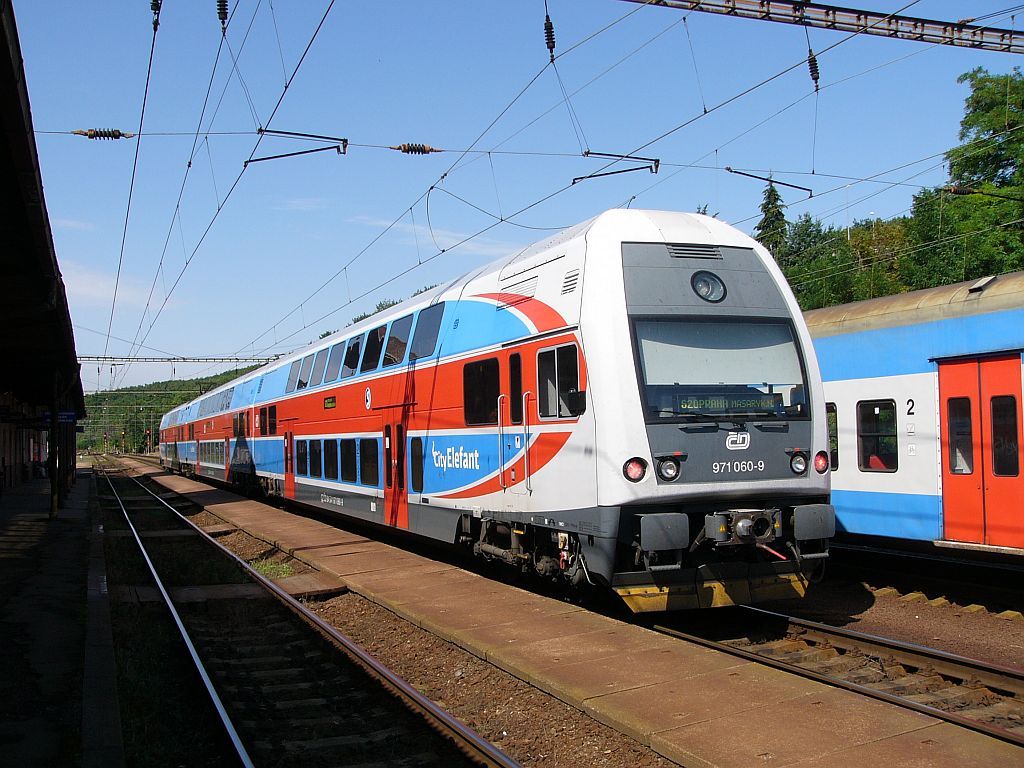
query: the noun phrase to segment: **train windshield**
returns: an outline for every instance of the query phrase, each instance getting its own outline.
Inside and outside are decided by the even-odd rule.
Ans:
[[[805,375],[790,323],[774,321],[710,321],[672,318],[635,320],[636,344],[648,420],[709,421],[734,418],[771,419],[808,418],[809,412]]]

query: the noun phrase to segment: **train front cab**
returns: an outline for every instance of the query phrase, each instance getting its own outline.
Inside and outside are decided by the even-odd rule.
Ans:
[[[1024,479],[1021,473],[1022,458],[1022,365],[1020,353],[986,357],[938,361],[939,405],[943,523],[943,536],[947,541],[1020,549],[1024,549]]]

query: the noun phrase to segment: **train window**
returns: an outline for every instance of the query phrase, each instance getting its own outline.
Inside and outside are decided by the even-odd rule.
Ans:
[[[334,381],[338,378],[343,358],[346,343],[342,342],[334,345],[331,349],[325,375],[323,381],[327,383]]]
[[[431,356],[434,352],[436,345],[444,309],[444,302],[423,309],[419,314],[417,324],[410,351],[410,361]]]
[[[276,405],[268,407],[268,431],[270,435],[277,435],[277,414]]]
[[[1017,402],[1015,396],[998,396],[991,399],[992,422],[992,442],[993,474],[997,476],[1017,476],[1019,472],[1019,452],[1017,410]]]
[[[259,414],[259,428],[261,436],[266,436],[268,433],[268,423],[267,419],[268,413],[268,409],[265,407],[260,409]]]
[[[344,482],[355,483],[357,478],[356,441],[352,439],[342,439],[340,442],[341,464],[341,478]]]
[[[384,353],[383,367],[393,366],[401,363],[404,359],[409,339],[413,318],[411,314],[394,321],[391,326]]]
[[[384,339],[386,334],[387,326],[383,325],[368,332],[365,347],[362,364],[360,368],[361,373],[376,369],[380,360]]]
[[[837,409],[835,403],[826,403],[826,421],[829,443],[829,448],[830,468],[834,471],[839,468],[838,426]]]
[[[330,439],[323,442],[323,470],[325,479],[334,480],[338,480],[338,441],[334,439]]]
[[[973,473],[973,429],[970,399],[965,397],[949,398],[947,405],[947,420],[949,435],[949,451],[948,464],[950,473],[968,475]]]
[[[362,335],[349,340],[344,359],[341,376],[342,379],[347,378],[353,375],[357,372],[360,356],[360,352],[362,344]]]
[[[500,392],[499,365],[496,357],[480,361],[468,363],[463,367],[464,407],[465,421],[467,425],[497,424],[497,405]]]
[[[314,387],[320,385],[323,380],[323,376],[327,361],[329,350],[326,348],[321,350],[316,354],[309,384],[309,386]]]
[[[858,401],[857,406],[858,421],[857,425],[859,454],[858,459],[859,469],[864,472],[895,472],[898,468],[898,446],[896,409],[894,400]]]
[[[295,474],[300,475],[308,475],[308,466],[307,441],[303,440],[299,440],[295,442],[296,450],[296,465]]]
[[[405,488],[405,430],[401,424],[396,425],[396,444],[395,448],[397,453],[396,458],[396,482],[397,486],[400,490]]]
[[[305,388],[309,385],[310,377],[314,359],[314,355],[307,355],[302,361],[297,384],[296,389],[300,390]]]
[[[424,463],[423,440],[419,437],[415,437],[411,439],[410,453],[411,487],[412,492],[419,493],[423,491],[423,475]]]
[[[367,439],[360,439],[359,444],[360,472],[361,484],[379,487],[378,444],[376,439],[371,438]]]
[[[575,343],[540,352],[538,356],[538,405],[539,413],[542,418],[561,418],[578,416],[583,412],[584,402],[583,395],[579,391],[578,352]]]
[[[521,424],[523,419],[522,382],[521,359],[520,354],[516,353],[510,356],[509,363],[509,396],[510,418],[511,423],[516,424]]]
[[[317,478],[321,477],[322,469],[322,445],[320,440],[309,440],[309,476]]]
[[[290,368],[286,390],[286,393],[293,392],[296,388],[300,368],[301,364],[301,360],[297,360],[292,363]]]
[[[384,440],[385,458],[384,462],[385,470],[385,484],[389,489],[392,485],[392,452],[391,429],[391,425],[385,425]]]

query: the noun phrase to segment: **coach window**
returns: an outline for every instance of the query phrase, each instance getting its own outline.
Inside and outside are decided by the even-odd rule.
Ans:
[[[390,367],[401,363],[404,359],[409,339],[410,331],[412,326],[413,316],[410,314],[392,322],[384,354],[383,367]]]
[[[309,476],[317,478],[321,477],[322,469],[322,459],[321,455],[322,445],[320,440],[309,440]]]
[[[324,478],[330,480],[338,480],[338,441],[335,439],[329,439],[323,441],[323,460]]]
[[[573,417],[582,414],[584,406],[583,393],[579,392],[578,351],[576,344],[570,344],[541,352],[538,356],[538,405],[539,415],[543,418]]]
[[[297,386],[297,391],[307,387],[309,383],[311,371],[314,359],[314,355],[307,355],[302,361]]]
[[[465,421],[467,425],[490,425],[497,424],[497,403],[500,392],[499,363],[495,358],[465,364],[463,371],[464,401]]]
[[[261,436],[266,436],[268,433],[268,423],[267,419],[268,413],[268,409],[264,407],[259,410],[259,428]]]
[[[286,394],[292,392],[296,389],[301,363],[301,360],[297,360],[292,363],[290,368],[286,390]]]
[[[947,406],[949,437],[949,450],[948,465],[951,473],[968,475],[973,473],[973,429],[970,399],[965,397],[949,398]]]
[[[991,398],[992,429],[993,473],[997,476],[1017,476],[1019,472],[1019,453],[1017,411],[1017,402],[1014,396],[999,396]]]
[[[410,361],[431,356],[435,350],[444,309],[444,302],[423,309],[419,314],[409,356]]]
[[[385,457],[384,461],[385,473],[385,484],[388,489],[392,486],[392,454],[391,425],[385,425],[384,442]]]
[[[316,354],[309,384],[310,388],[320,385],[323,380],[323,376],[327,361],[329,350],[326,348],[321,350]]]
[[[352,439],[342,439],[340,442],[341,464],[341,478],[343,482],[355,483],[357,480],[357,464],[356,441]]]
[[[423,440],[419,437],[415,437],[411,439],[410,453],[411,487],[412,493],[420,493],[423,489],[423,475],[424,463]]]
[[[360,472],[361,484],[377,487],[379,486],[378,445],[376,438],[370,438],[368,439],[360,439],[359,444]]]
[[[296,448],[296,466],[295,473],[298,475],[308,475],[308,466],[307,441],[303,440],[299,440],[295,442]]]
[[[826,421],[829,443],[830,468],[834,471],[839,468],[838,428],[837,409],[835,403],[826,403]]]
[[[858,457],[859,467],[862,472],[895,472],[898,468],[898,445],[895,401],[891,400],[859,401],[857,407],[858,420],[857,424],[859,453]]]
[[[277,435],[277,414],[276,405],[274,406],[270,406],[268,410],[268,431],[270,435]]]
[[[366,339],[366,343],[360,372],[364,372],[371,371],[377,368],[380,359],[387,328],[385,324],[368,332]]]
[[[362,344],[362,335],[349,340],[345,354],[341,377],[342,379],[347,378],[353,375],[357,372],[360,356],[360,352]]]
[[[327,364],[326,371],[323,381],[326,383],[333,382],[338,378],[344,354],[345,346],[344,341],[333,346],[330,351],[330,356]]]
[[[509,364],[509,398],[510,418],[511,424],[521,424],[523,419],[522,376],[521,356],[517,353],[510,355]]]

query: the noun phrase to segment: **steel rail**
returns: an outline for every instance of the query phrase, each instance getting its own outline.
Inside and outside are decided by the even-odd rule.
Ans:
[[[437,732],[446,737],[471,759],[491,768],[519,768],[520,764],[475,731],[448,713],[364,650],[349,638],[308,610],[293,597],[270,580],[251,568],[249,564],[208,535],[198,526],[135,477],[129,476],[134,482],[196,532],[209,544],[234,561],[244,573],[262,586],[301,619],[404,702],[411,711],[422,716]]]
[[[245,747],[218,694],[187,630],[142,542],[140,535],[132,522],[125,506],[106,470],[100,469],[107,482],[144,559],[158,589],[174,621],[226,732],[243,766],[247,768],[256,768]]]
[[[865,685],[852,682],[753,651],[660,625],[653,625],[653,629],[661,633],[793,674],[919,712],[1018,746],[1024,746],[1024,734],[1019,734],[954,712],[950,712]],[[1024,684],[1024,673],[1018,670],[990,664],[925,647],[824,625],[748,606],[741,606],[746,610],[770,617],[786,620],[791,625],[801,626],[827,636],[833,644],[843,646],[834,642],[834,638],[844,638],[865,645],[870,643],[891,653],[905,654],[904,659],[909,660],[910,653],[930,663],[938,674],[944,674],[939,665],[948,670],[962,665],[978,677],[983,673],[991,681],[994,675],[1006,677],[998,684],[992,682],[992,687],[1005,691],[1018,692]],[[974,679],[961,673],[947,672],[947,676],[965,680]],[[924,666],[915,661],[911,666]]]

